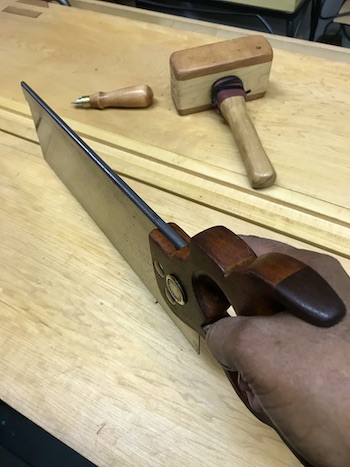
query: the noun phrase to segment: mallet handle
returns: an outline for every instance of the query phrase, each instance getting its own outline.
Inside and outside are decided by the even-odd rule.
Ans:
[[[276,173],[263,147],[255,128],[250,119],[247,112],[245,98],[242,96],[234,96],[226,98],[222,101],[219,108],[221,113],[229,125],[232,131],[247,171],[248,177],[253,188],[265,188],[272,185],[276,179]]]

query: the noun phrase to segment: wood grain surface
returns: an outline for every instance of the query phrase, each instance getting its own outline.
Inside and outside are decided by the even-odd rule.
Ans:
[[[12,2],[0,0],[0,58],[2,63],[0,101],[0,315],[0,398],[100,466],[240,466],[245,467],[298,466],[298,462],[274,433],[251,416],[236,397],[225,376],[204,348],[199,357],[163,310],[159,307],[124,261],[44,162],[18,81],[26,80],[109,164],[119,171],[139,194],[166,220],[176,222],[191,235],[212,225],[224,225],[237,233],[248,233],[278,239],[304,248],[319,243],[318,251],[333,250],[349,273],[350,261],[347,257],[349,236],[348,176],[349,172],[347,119],[349,114],[347,87],[349,64],[276,49],[272,81],[268,95],[256,103],[252,117],[280,172],[280,184],[259,197],[248,186],[239,158],[235,158],[229,131],[213,111],[180,118],[171,103],[168,59],[170,51],[215,40],[215,35],[200,34],[120,17],[49,4],[49,8],[25,5],[42,13],[35,18],[2,11]],[[147,81],[155,91],[156,102],[149,110],[82,110],[68,104],[80,95],[134,84]],[[124,7],[121,14],[131,14]]]
[[[236,397],[227,379],[202,345],[202,353],[198,356],[167,315],[156,303],[128,266],[43,160],[38,144],[31,141],[34,128],[24,127],[21,136],[11,134],[23,117],[16,115],[16,125],[11,128],[9,116],[2,110],[0,123],[7,122],[7,131],[0,131],[1,156],[0,161],[0,269],[1,303],[0,337],[1,359],[0,398],[100,466],[169,465],[210,466],[214,465],[251,467],[294,466],[300,465],[273,431],[253,418]],[[238,233],[247,233],[287,241],[300,248],[307,245],[209,208],[126,178],[132,186],[165,220],[179,223],[191,236],[212,225],[224,225]],[[350,273],[350,261],[339,257],[346,270]],[[113,157],[104,152],[103,157],[109,163]]]
[[[1,350],[0,369],[2,376],[0,383],[0,398],[100,466],[170,465],[221,465],[266,466],[299,465],[273,432],[257,422],[242,406],[220,370],[204,349],[199,357],[165,313],[155,302],[134,274],[42,159],[38,145],[1,132],[0,234],[2,247],[0,251],[1,314],[0,334]],[[191,232],[217,221],[227,223],[226,216],[137,183],[132,186],[169,221],[180,211],[181,225]],[[233,226],[240,230],[244,226],[239,222]]]
[[[205,193],[193,190],[190,197],[224,211],[308,242],[345,255],[349,254],[349,238],[348,231],[350,220],[347,186],[350,174],[348,151],[350,137],[346,127],[350,111],[348,87],[350,72],[348,50],[342,56],[344,61],[330,60],[333,48],[327,49],[326,59],[275,48],[268,92],[264,98],[248,103],[248,111],[278,176],[276,185],[258,194],[250,189],[244,166],[228,126],[214,110],[179,118],[171,100],[169,58],[174,51],[219,40],[214,36],[181,30],[94,12],[62,8],[51,3],[36,19],[0,12],[2,24],[0,35],[2,43],[0,58],[7,65],[0,75],[1,95],[11,101],[24,102],[18,81],[25,80],[63,117],[76,121],[75,130],[80,131],[80,123],[94,128],[88,136],[118,147],[118,137],[125,137],[139,145],[139,156],[158,160],[160,173],[176,171],[177,184],[172,182],[165,188],[182,195],[182,182],[193,175]],[[69,104],[78,96],[135,84],[142,82],[151,85],[156,99],[150,108],[136,111],[128,109],[77,109]],[[227,193],[226,201],[217,198]],[[142,168],[137,176],[143,179]],[[114,167],[119,171],[119,164],[117,160]],[[7,0],[1,0],[0,4],[7,5]]]

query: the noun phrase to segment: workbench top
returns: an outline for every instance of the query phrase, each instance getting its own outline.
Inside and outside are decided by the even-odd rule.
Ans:
[[[61,116],[167,221],[175,221],[191,235],[213,225],[225,225],[233,231],[275,238],[301,247],[334,252],[349,273],[349,131],[349,55],[333,48],[315,46],[313,55],[308,44],[272,38],[275,55],[269,91],[265,98],[249,103],[249,112],[279,173],[278,185],[257,193],[249,187],[230,133],[214,111],[180,118],[171,103],[168,58],[172,51],[247,33],[236,29],[209,25],[148,13],[135,13],[129,8],[78,2],[75,9],[57,5],[12,3],[0,0],[0,61],[7,64],[0,74],[0,242],[0,345],[0,398],[99,466],[162,465],[268,467],[300,465],[272,430],[258,422],[240,403],[219,367],[204,348],[199,356],[84,211],[44,162],[19,82],[23,79]],[[138,111],[124,110],[88,111],[71,107],[70,102],[81,95],[140,83],[152,85],[156,98],[153,108]],[[38,16],[11,12],[11,8],[40,12]],[[80,9],[101,7],[105,14]]]
[[[211,206],[254,223],[259,224],[346,256],[350,250],[349,226],[350,216],[347,187],[350,179],[349,147],[350,95],[348,91],[350,79],[350,51],[333,47],[321,47],[301,41],[271,38],[274,54],[269,87],[265,97],[248,103],[248,111],[278,176],[275,186],[257,192],[250,188],[242,161],[228,126],[214,110],[180,117],[175,110],[170,93],[169,55],[174,51],[244,34],[242,30],[225,27],[207,30],[200,34],[177,28],[178,21],[172,27],[154,24],[142,20],[151,16],[134,13],[140,21],[130,20],[130,9],[120,8],[122,16],[63,8],[59,5],[33,6],[16,2],[16,7],[41,13],[36,18],[6,12],[6,0],[1,0],[0,60],[7,65],[0,74],[1,96],[12,101],[2,101],[3,107],[13,108],[13,101],[25,103],[19,83],[23,79],[63,118],[71,120],[73,129],[92,140],[93,148],[114,154],[112,167],[117,171]],[[107,91],[134,84],[148,84],[154,89],[155,101],[151,108],[140,110],[117,109],[95,110],[77,109],[70,103],[78,97],[100,91]],[[26,103],[19,111],[29,114]],[[181,23],[188,27],[192,24],[188,21]],[[289,50],[285,50],[286,43],[291,45]],[[105,143],[105,150],[98,145]]]

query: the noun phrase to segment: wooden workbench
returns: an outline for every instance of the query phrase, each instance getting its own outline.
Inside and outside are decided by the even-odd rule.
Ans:
[[[182,117],[177,116],[170,95],[169,55],[175,50],[241,35],[242,31],[226,27],[216,28],[197,25],[202,34],[177,29],[178,23],[193,29],[195,22],[173,20],[172,27],[146,22],[151,13],[137,16],[141,21],[130,20],[130,15],[137,15],[133,9],[109,7],[107,11],[122,15],[102,15],[95,12],[61,8],[57,5],[32,7],[15,1],[15,8],[38,13],[36,18],[2,11],[0,61],[6,64],[0,76],[2,106],[11,110],[18,101],[16,112],[29,115],[18,83],[23,79],[64,118],[73,120],[73,128],[89,139],[95,148],[114,157],[112,166],[122,174],[139,177],[149,183],[219,209],[247,220],[347,256],[350,250],[349,226],[350,220],[347,186],[350,178],[348,150],[350,141],[347,125],[350,115],[350,96],[348,92],[350,76],[350,51],[327,47],[319,47],[299,41],[291,42],[286,39],[270,38],[274,49],[274,58],[268,94],[263,98],[249,103],[249,111],[266,150],[278,173],[277,185],[260,193],[250,189],[242,162],[228,127],[214,110]],[[144,111],[122,110],[89,111],[74,108],[69,102],[82,95],[144,82],[152,86],[156,98],[154,106]],[[8,10],[6,0],[0,0],[0,10]]]
[[[272,430],[256,421],[237,399],[221,370],[204,349],[199,356],[70,194],[43,161],[28,110],[18,83],[24,79],[106,159],[164,219],[177,222],[191,235],[207,227],[222,224],[236,232],[250,233],[287,241],[294,245],[334,252],[349,273],[349,134],[346,127],[349,115],[349,53],[330,48],[272,38],[275,54],[270,90],[265,98],[249,104],[249,110],[279,175],[278,185],[259,193],[250,189],[228,129],[213,111],[182,118],[176,115],[169,94],[168,55],[174,50],[236,36],[242,31],[146,13],[137,14],[128,8],[77,2],[76,8],[12,3],[0,0],[0,61],[6,64],[0,75],[0,226],[1,360],[0,398],[99,466],[165,465],[170,466],[298,466],[297,461]],[[101,89],[106,90],[146,81],[154,89],[156,100],[152,109],[137,111],[122,110],[92,111],[77,110],[68,104],[76,97]],[[91,12],[85,8],[104,9],[106,14]],[[20,13],[13,8],[41,14]]]

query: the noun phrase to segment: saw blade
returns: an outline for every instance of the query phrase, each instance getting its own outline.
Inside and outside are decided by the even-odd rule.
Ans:
[[[187,246],[186,242],[130,188],[70,127],[23,81],[22,86],[25,97],[29,104],[43,154],[46,161],[78,201],[136,273],[151,293],[173,320],[198,353],[200,340],[198,334],[179,320],[169,309],[160,292],[155,278],[154,269],[149,244],[149,235],[154,228],[160,230],[177,249]]]

